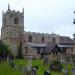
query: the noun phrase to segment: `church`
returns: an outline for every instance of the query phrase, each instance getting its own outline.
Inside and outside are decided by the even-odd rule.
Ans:
[[[12,51],[12,53],[14,56],[14,58],[17,54],[17,47],[20,46],[20,43],[22,47],[21,52],[22,50],[22,56],[23,54],[24,58],[39,58],[44,54],[50,55],[49,56],[50,58],[55,51],[56,55],[58,52],[59,56],[61,53],[60,53],[62,50],[63,54],[71,55],[75,55],[75,41],[69,37],[67,36],[61,36],[54,33],[50,34],[39,33],[33,32],[28,32],[24,31],[24,8],[22,12],[13,10],[11,10],[9,4],[8,6],[8,10],[6,12],[2,12],[2,22],[1,35],[1,39],[5,44],[9,46],[9,47]]]

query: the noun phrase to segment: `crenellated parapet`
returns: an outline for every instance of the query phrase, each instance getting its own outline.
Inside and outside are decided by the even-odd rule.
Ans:
[[[54,33],[49,34],[43,33],[30,32],[26,32],[26,31],[22,33],[22,41],[23,43],[30,42],[30,41],[29,40],[29,39],[33,40],[31,42],[36,43],[47,43],[48,41],[52,41],[54,37],[55,38],[57,39],[56,42],[60,41],[58,39],[58,37],[59,37],[61,36]]]
[[[13,13],[24,14],[24,7],[22,12],[14,10],[12,10],[10,9],[10,5],[8,3],[8,10],[3,13],[5,15],[7,15]]]
[[[24,8],[23,8],[23,11],[21,12],[19,11],[11,10],[9,5],[8,5],[8,10],[5,12],[4,11],[2,12],[2,20],[3,22],[2,22],[2,27],[8,26],[7,25],[13,25],[13,26],[15,25],[16,26],[16,24],[18,24],[19,26],[23,26],[24,27]],[[14,22],[16,22],[14,23]],[[15,23],[17,23],[15,24]]]

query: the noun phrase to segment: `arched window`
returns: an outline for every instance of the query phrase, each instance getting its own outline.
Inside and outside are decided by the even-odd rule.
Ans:
[[[28,39],[28,42],[32,42],[32,36],[30,35]]]
[[[15,16],[14,20],[14,24],[18,24],[18,20],[19,21],[17,16],[16,18]]]
[[[42,41],[44,44],[45,40],[44,35],[42,38]]]
[[[40,54],[40,48],[37,48],[37,54]]]
[[[53,43],[57,42],[56,41],[55,37],[53,37],[52,40]]]
[[[25,48],[25,54],[27,54],[27,52],[28,48],[26,46]]]

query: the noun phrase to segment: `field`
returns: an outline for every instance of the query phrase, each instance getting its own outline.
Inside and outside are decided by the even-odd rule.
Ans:
[[[0,62],[0,75],[27,75],[25,74],[19,69],[18,68],[14,69],[10,67],[7,61],[2,61],[4,62]],[[37,75],[44,75],[44,71],[46,70],[50,70],[49,67],[49,65],[44,65],[42,61],[40,60],[33,60],[32,62],[32,66],[38,66],[38,70]],[[28,65],[28,60],[14,60],[14,62],[16,65],[21,67],[22,68],[23,68]],[[61,72],[50,71],[51,73],[51,75],[63,75],[63,73]],[[67,65],[63,65],[63,68],[68,68],[69,70],[69,75],[71,75],[71,70],[72,66],[71,65],[65,66]]]

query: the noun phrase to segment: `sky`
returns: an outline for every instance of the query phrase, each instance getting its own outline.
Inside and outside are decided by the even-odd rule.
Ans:
[[[69,37],[73,38],[73,34],[75,33],[75,24],[74,26],[73,21],[75,17],[74,11],[75,9],[75,0],[0,0],[0,29],[1,31],[2,23],[2,11],[5,11],[3,12],[7,11],[8,7],[8,4],[10,4],[10,9],[13,10],[20,11],[21,13],[24,7],[24,28],[25,26],[24,30],[27,31],[36,32],[45,33],[49,33],[49,34],[53,33],[65,36],[71,36]]]

